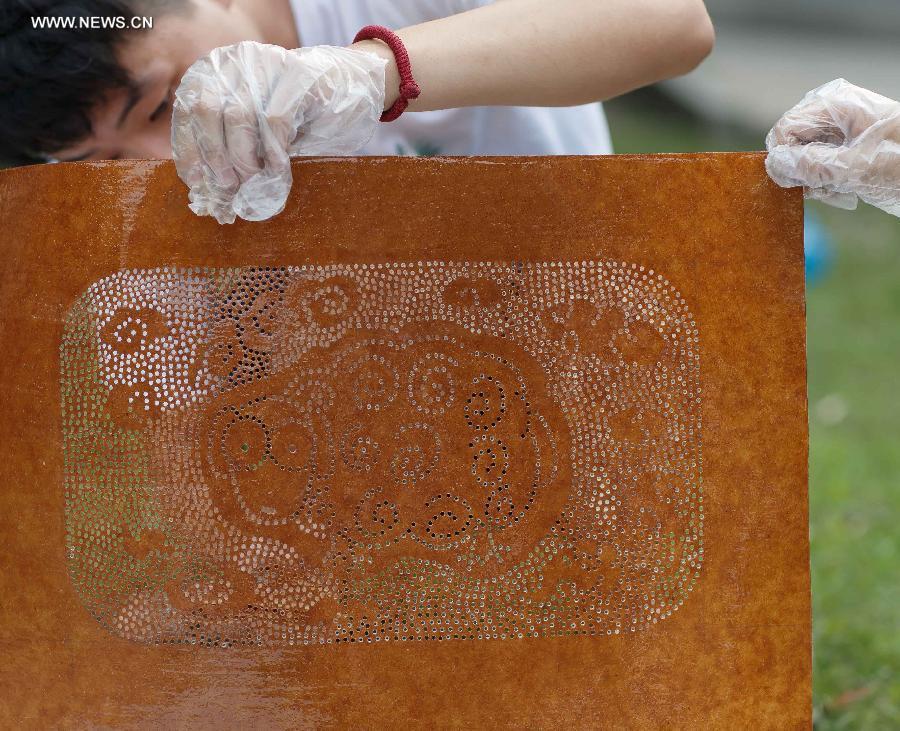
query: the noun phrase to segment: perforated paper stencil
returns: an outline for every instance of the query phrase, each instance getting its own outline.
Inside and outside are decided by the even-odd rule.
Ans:
[[[373,266],[128,270],[94,283],[69,314],[61,351],[69,570],[85,605],[104,626],[128,639],[213,645],[431,639],[501,639],[573,634],[610,635],[641,630],[678,610],[697,579],[703,556],[698,333],[684,300],[661,275],[631,263],[579,262],[458,264],[420,262]]]
[[[0,658],[0,728],[249,729],[807,729],[811,697],[802,195],[769,182],[761,154],[630,157],[310,159],[292,161],[293,189],[284,211],[270,221],[223,226],[193,214],[171,161],[85,162],[0,171]]]

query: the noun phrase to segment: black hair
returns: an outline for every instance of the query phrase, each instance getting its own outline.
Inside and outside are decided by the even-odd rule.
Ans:
[[[83,140],[91,134],[90,112],[113,90],[130,88],[131,81],[115,55],[119,46],[131,34],[142,31],[131,29],[128,23],[101,27],[60,27],[41,26],[33,19],[43,17],[75,18],[90,17],[130,19],[163,7],[183,3],[188,0],[0,0],[0,166],[23,164],[43,161],[54,152]]]

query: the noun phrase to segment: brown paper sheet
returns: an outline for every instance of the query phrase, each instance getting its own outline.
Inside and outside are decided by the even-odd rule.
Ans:
[[[222,227],[191,215],[170,163],[72,163],[0,173],[4,261],[0,271],[0,435],[3,439],[0,722],[21,727],[337,728],[360,727],[796,728],[809,726],[811,665],[806,483],[806,418],[801,197],[769,183],[757,154],[597,158],[299,160],[286,212],[270,222]]]

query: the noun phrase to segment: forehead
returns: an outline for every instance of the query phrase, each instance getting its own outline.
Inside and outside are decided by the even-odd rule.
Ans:
[[[139,74],[147,65],[164,63],[180,56],[179,47],[191,47],[191,35],[198,33],[197,29],[189,28],[194,15],[183,13],[166,13],[153,17],[153,28],[125,32],[116,51],[117,58],[122,66],[133,76]]]

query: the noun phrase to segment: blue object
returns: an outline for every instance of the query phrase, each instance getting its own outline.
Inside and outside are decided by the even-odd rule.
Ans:
[[[804,217],[804,238],[805,272],[807,283],[811,285],[815,284],[831,269],[833,258],[833,247],[831,235],[821,220],[814,212],[807,210]]]

